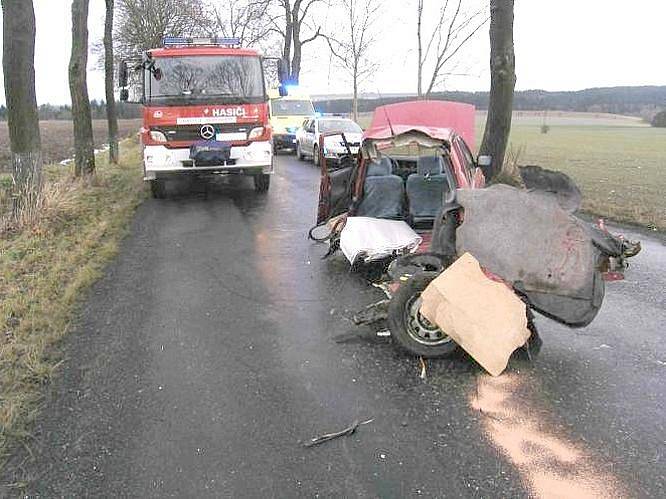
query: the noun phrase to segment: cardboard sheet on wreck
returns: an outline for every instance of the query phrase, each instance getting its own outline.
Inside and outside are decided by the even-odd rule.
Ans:
[[[517,290],[527,295],[535,309],[547,316],[573,327],[584,327],[594,319],[603,301],[604,285],[597,268],[599,252],[592,243],[592,229],[587,224],[570,213],[570,206],[563,207],[555,194],[541,190],[526,190],[496,184],[486,189],[457,191],[457,201],[464,209],[464,220],[455,233],[457,254],[472,253],[484,267],[514,285]]]
[[[512,290],[503,283],[492,281],[482,271],[477,260],[470,253],[465,253],[433,281],[428,286],[421,295],[422,303],[420,311],[431,322],[436,324],[493,376],[497,376],[503,372],[512,353],[519,347],[525,344],[530,335],[527,325],[526,305]]]

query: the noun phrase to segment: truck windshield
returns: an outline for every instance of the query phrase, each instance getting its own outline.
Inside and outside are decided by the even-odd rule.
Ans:
[[[183,102],[230,103],[257,103],[265,100],[263,74],[259,57],[237,56],[224,56],[205,56],[161,57],[155,58],[154,68],[147,78],[149,82],[146,93],[149,100],[167,104],[171,102],[178,104]]]
[[[314,109],[310,100],[290,100],[276,99],[271,102],[272,114],[276,116],[310,116],[314,114]]]

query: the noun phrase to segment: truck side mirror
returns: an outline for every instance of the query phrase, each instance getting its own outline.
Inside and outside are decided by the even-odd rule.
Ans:
[[[119,65],[118,81],[118,85],[121,89],[127,87],[128,83],[128,66],[126,61],[121,61]]]

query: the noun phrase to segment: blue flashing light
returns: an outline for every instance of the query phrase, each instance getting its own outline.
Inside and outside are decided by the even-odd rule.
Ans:
[[[183,37],[174,37],[170,36],[168,37],[164,37],[162,41],[164,46],[182,45],[186,45],[189,43],[188,42],[187,38]]]
[[[297,94],[299,90],[299,86],[297,85],[285,85],[286,91],[287,91],[287,95],[295,95]]]
[[[239,47],[241,44],[239,38],[223,37],[180,37],[168,36],[163,38],[162,42],[164,47],[189,46],[216,46]]]

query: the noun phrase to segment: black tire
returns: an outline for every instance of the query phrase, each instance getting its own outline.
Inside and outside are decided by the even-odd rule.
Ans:
[[[297,142],[296,149],[296,156],[299,161],[303,161],[304,159],[304,155],[303,155],[301,147],[300,142]]]
[[[264,193],[268,191],[270,186],[270,180],[271,176],[268,174],[258,174],[254,176],[254,183],[255,191],[259,193]]]
[[[390,301],[388,311],[388,324],[392,337],[402,349],[412,354],[426,358],[438,358],[451,356],[459,347],[452,339],[438,328],[427,321],[418,311],[420,304],[420,295],[430,283],[434,279],[440,274],[436,272],[420,272],[402,283]]]
[[[164,180],[160,179],[155,179],[150,181],[150,185],[152,197],[156,199],[164,199],[166,196],[166,189]]]
[[[388,275],[395,281],[406,275],[411,276],[421,272],[432,272],[439,273],[452,264],[455,258],[435,253],[415,253],[401,256],[392,261],[388,268]]]
[[[318,167],[319,165],[319,152],[318,147],[319,146],[315,145],[313,147],[313,161],[314,165]]]

